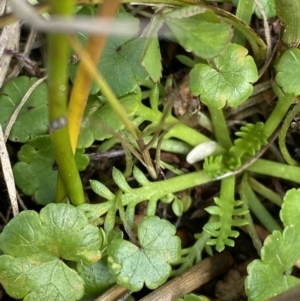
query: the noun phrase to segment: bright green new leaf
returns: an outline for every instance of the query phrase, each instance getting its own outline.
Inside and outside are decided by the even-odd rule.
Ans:
[[[105,48],[98,66],[99,71],[100,71],[118,98],[132,92],[137,88],[139,83],[143,82],[148,76],[148,75],[145,69],[141,64],[144,47],[145,39],[140,38],[136,38],[139,28],[139,21],[130,14],[125,12],[120,12],[117,19],[119,21],[136,23],[136,32],[132,32],[132,35],[116,36],[110,36],[107,41]],[[74,80],[77,69],[77,64],[70,66],[70,76],[71,80]],[[96,94],[99,90],[99,88],[95,83],[91,90],[91,94]],[[83,45],[86,43],[87,37],[81,33],[79,38]]]
[[[261,251],[261,260],[254,260],[248,267],[248,272],[249,276],[246,279],[246,292],[250,300],[257,301],[266,300],[300,283],[300,279],[290,275],[293,266],[300,258],[299,240],[300,230],[300,225],[299,221],[300,213],[299,201],[300,197],[300,189],[291,189],[286,193],[280,215],[285,227],[282,235],[279,231],[275,231],[265,240],[264,245]]]
[[[80,148],[86,148],[92,145],[95,140],[103,140],[112,136],[114,132],[118,131],[124,128],[124,125],[115,112],[108,103],[104,104],[100,102],[98,98],[94,97],[90,97],[85,110],[78,142],[77,147]],[[138,108],[141,101],[141,92],[137,88],[136,93],[132,93],[120,98],[120,102],[124,108],[128,116],[132,116]]]
[[[281,211],[280,212],[280,217],[285,226],[290,226],[294,225],[295,227],[300,228],[300,189],[292,189],[288,191],[287,192],[285,196]]]
[[[112,173],[113,179],[114,181],[122,191],[126,192],[130,192],[132,189],[128,184],[127,180],[124,175],[121,171],[114,167]]]
[[[93,301],[108,289],[115,283],[115,277],[110,273],[105,260],[103,258],[91,266],[80,263],[77,264],[77,271],[80,276],[84,281],[84,286],[85,292],[84,297],[79,301]]]
[[[300,50],[297,48],[290,48],[284,52],[275,68],[277,73],[276,76],[276,81],[279,86],[282,87],[283,91],[288,94],[292,94],[296,96],[300,94]]]
[[[300,257],[299,241],[300,229],[294,226],[289,226],[284,229],[283,234],[276,230],[265,240],[264,245],[261,251],[261,260],[254,260],[248,267],[248,276],[245,283],[247,296],[249,301],[261,301],[266,300],[300,283],[300,279],[290,275],[291,269],[296,262]]]
[[[88,220],[82,211],[68,204],[50,204],[41,210],[40,214],[34,211],[29,210],[21,212],[18,216],[11,220],[0,235],[0,248],[6,254],[0,256],[0,281],[9,295],[18,299],[24,298],[24,301],[45,300],[49,301],[53,300],[69,301],[78,300],[82,297],[84,292],[83,281],[76,272],[62,261],[65,260],[92,264],[99,260],[101,256],[100,249],[102,242],[102,238],[98,228],[88,223]]]
[[[179,198],[175,197],[174,201],[172,203],[172,210],[177,217],[182,216],[183,212],[183,204],[181,200]]]
[[[152,80],[155,82],[158,82],[161,76],[162,72],[161,54],[158,39],[156,36],[155,38],[153,38],[149,45],[148,49],[147,49],[142,61],[142,65],[144,66]]]
[[[130,242],[122,239],[115,239],[108,247],[108,265],[111,273],[117,276],[116,282],[132,291],[138,291],[142,288],[144,284],[151,289],[155,289],[166,281],[171,272],[171,268],[170,264],[176,261],[180,257],[181,251],[179,238],[175,236],[176,229],[171,223],[156,216],[150,216],[144,218],[138,227],[138,238],[140,246],[137,246]]]
[[[253,88],[252,83],[256,82],[258,79],[257,69],[253,58],[247,54],[247,49],[242,46],[235,44],[230,44],[222,54],[213,60],[209,61],[209,65],[203,64],[196,64],[190,73],[190,80],[189,84],[191,90],[194,95],[200,96],[202,102],[208,106],[211,106],[219,109],[223,108],[226,104],[231,107],[235,107],[243,103],[252,94]]]
[[[166,23],[170,28],[179,44],[187,50],[185,51],[191,52],[197,56],[206,59],[210,59],[215,57],[223,51],[230,41],[232,34],[232,28],[228,24],[224,23],[217,23],[209,22],[202,20],[197,17],[189,17],[191,18],[173,19],[167,20]],[[216,36],[218,37],[216,40]]]
[[[54,165],[55,164],[54,154],[49,134],[30,140],[27,144],[23,145],[18,153],[19,162],[14,165],[13,169],[16,185],[21,189],[24,194],[33,196],[38,203],[45,205],[54,201],[56,192],[57,170]],[[89,158],[84,153],[84,149],[78,149],[75,158],[77,166],[79,170],[84,170],[89,163]]]
[[[48,106],[47,87],[45,81],[35,88],[21,109],[9,135],[9,140],[17,142],[25,142],[39,135],[42,135],[46,133],[48,129]],[[0,111],[0,120],[3,130],[5,130],[9,121],[15,110],[18,106],[27,92],[37,80],[37,78],[30,78],[23,76],[22,77],[18,77],[8,82],[3,88],[0,95],[1,110]]]
[[[160,14],[154,14],[151,19],[150,23],[147,27],[147,31],[146,38],[142,55],[142,64],[145,68],[149,75],[152,80],[156,83],[158,82],[162,74],[162,67],[160,47],[158,37],[158,33],[161,28],[163,24],[163,20]]]

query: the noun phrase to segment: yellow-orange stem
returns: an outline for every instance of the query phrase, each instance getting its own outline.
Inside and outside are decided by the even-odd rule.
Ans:
[[[69,130],[70,140],[73,152],[75,153],[77,143],[80,130],[81,123],[89,93],[93,81],[93,77],[84,64],[81,62],[78,69],[73,88],[71,94],[68,112]],[[88,40],[86,47],[86,51],[89,55],[93,63],[96,65],[101,57],[107,39],[107,35],[91,35]],[[98,8],[97,17],[102,18],[100,17],[111,18],[113,21],[113,17],[117,14],[120,0],[105,0],[99,9]],[[107,24],[107,26],[112,26],[112,22]]]

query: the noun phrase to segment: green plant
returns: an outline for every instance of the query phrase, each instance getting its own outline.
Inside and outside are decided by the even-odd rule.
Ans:
[[[265,300],[282,292],[300,283],[298,278],[292,275],[292,271],[293,267],[300,257],[298,246],[299,228],[299,205],[300,190],[292,189],[287,192],[285,196],[282,208],[280,212],[280,217],[284,225],[284,229],[283,232],[276,230],[266,239],[261,250],[261,260],[254,260],[248,267],[248,276],[246,280],[246,290],[249,300],[253,300],[257,301],[261,300]]]
[[[111,11],[107,0],[96,11],[95,7],[83,8],[77,13],[87,16],[114,17],[116,22],[130,21],[135,29],[127,36],[113,35],[102,37],[80,33],[76,39],[61,33],[50,33],[48,39],[49,67],[48,84],[43,83],[36,88],[22,108],[9,136],[9,140],[24,143],[18,153],[18,161],[13,168],[16,184],[24,194],[34,197],[36,202],[45,206],[39,214],[33,211],[26,211],[11,220],[0,236],[0,246],[5,255],[0,255],[0,281],[11,296],[28,300],[39,299],[45,287],[49,287],[47,298],[54,301],[56,294],[61,294],[61,300],[76,300],[94,298],[116,282],[132,291],[139,291],[144,285],[153,289],[164,283],[170,275],[176,276],[199,261],[206,245],[212,245],[219,251],[234,244],[234,239],[240,234],[236,228],[248,224],[255,245],[255,236],[249,210],[255,215],[266,229],[274,232],[261,250],[262,260],[251,263],[246,288],[250,300],[259,300],[253,288],[256,284],[254,275],[262,275],[271,269],[276,281],[283,281],[277,274],[283,270],[269,265],[268,259],[277,257],[267,247],[281,250],[285,244],[275,244],[276,238],[293,246],[298,229],[285,220],[287,204],[283,206],[281,214],[285,229],[281,235],[280,226],[260,202],[255,192],[280,205],[280,201],[261,183],[247,176],[247,172],[268,176],[274,176],[300,184],[298,164],[282,163],[260,158],[295,99],[300,94],[298,62],[300,58],[298,24],[300,1],[261,1],[262,10],[251,1],[233,1],[237,6],[236,16],[204,2],[143,0],[147,5],[168,4],[173,7],[155,8],[149,25],[142,38],[138,36],[139,20],[121,8],[117,13],[118,1],[114,1]],[[170,31],[165,35],[180,45],[187,52],[177,59],[189,65],[189,89],[208,107],[216,147],[213,153],[204,158],[203,170],[181,174],[167,180],[157,180],[160,167],[160,150],[187,155],[192,148],[212,141],[210,137],[187,125],[172,114],[169,104],[163,102],[166,93],[161,78],[163,70],[159,45],[160,30],[164,24]],[[278,99],[275,107],[266,119],[255,116],[232,135],[226,123],[226,108],[239,107],[249,99],[256,87],[257,82],[271,62],[270,45],[268,39],[266,44],[248,25],[253,11],[260,18],[265,13],[269,18],[277,14],[285,27],[281,46],[275,54],[274,67],[276,74],[272,88]],[[171,205],[176,216],[183,215],[184,203],[175,193],[217,180],[221,180],[220,195],[214,198],[216,204],[205,209],[211,216],[197,237],[194,245],[181,250],[174,226],[168,221],[155,216],[159,202]],[[116,144],[121,144],[126,154],[126,167],[124,172],[114,167],[109,188],[98,180],[90,180],[91,189],[103,199],[99,204],[86,203],[79,172],[88,167],[89,159],[85,152],[100,141],[100,151],[106,151]],[[0,121],[5,129],[15,107],[20,104],[26,92],[37,80],[23,76],[9,82],[2,88]],[[51,11],[59,15],[72,15],[75,2],[52,0]],[[146,215],[137,227],[135,223],[136,206],[147,200]],[[275,292],[269,291],[262,299],[284,290],[299,281],[287,275],[288,284]],[[49,276],[36,280],[39,273],[50,273],[49,265],[58,275],[54,282]],[[81,57],[80,63],[69,64],[71,45],[75,54]],[[122,224],[130,241],[124,239],[121,232],[115,233],[117,223]],[[67,85],[69,78],[74,84],[69,107]],[[298,255],[284,263],[284,272],[289,269]],[[237,174],[244,174],[240,189],[236,189],[238,179]],[[127,184],[131,172],[138,187]],[[150,147],[156,150],[155,165],[149,151]],[[47,112],[50,120],[50,137],[47,128]],[[289,192],[285,198],[288,205],[293,192]],[[63,237],[74,237],[70,243],[65,243]],[[154,181],[149,180],[142,167],[146,169]],[[282,262],[286,256],[284,249],[279,257]],[[291,19],[286,18],[286,7],[292,15]],[[281,148],[284,149],[284,138],[280,138]],[[58,163],[58,171],[53,169],[54,162]],[[246,49],[246,39],[252,49]],[[69,276],[73,283],[65,284]],[[169,166],[170,170],[178,172],[175,167]],[[236,200],[238,190],[240,198]],[[62,203],[70,202],[73,206]]]

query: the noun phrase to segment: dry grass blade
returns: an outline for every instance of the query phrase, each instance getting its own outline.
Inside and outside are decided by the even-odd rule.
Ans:
[[[2,30],[0,38],[0,87],[2,87],[2,85],[5,79],[8,68],[9,70],[9,65],[11,60],[11,56],[6,54],[5,53],[5,49],[9,49],[16,50],[18,46],[19,41],[20,29],[19,22],[15,22],[15,23],[5,26]],[[2,3],[1,10],[4,8],[3,3]]]
[[[223,273],[229,269],[233,262],[233,258],[231,256],[228,252],[222,252],[210,257],[203,260],[178,277],[176,277],[166,283],[159,288],[140,300],[141,301],[157,301],[161,300],[170,301],[183,296],[193,291],[202,285],[213,279],[217,276]]]
[[[11,204],[12,210],[14,216],[17,216],[19,212],[17,198],[17,194],[12,170],[8,153],[6,147],[3,132],[1,124],[0,127],[0,152],[2,167],[3,172],[8,191]]]

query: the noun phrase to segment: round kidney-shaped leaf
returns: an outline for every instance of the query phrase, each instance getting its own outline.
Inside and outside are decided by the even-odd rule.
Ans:
[[[280,87],[281,87],[285,93],[296,95],[294,96],[300,95],[300,50],[297,48],[292,48],[285,51],[281,57],[276,67],[276,81]]]
[[[102,237],[98,228],[90,224],[87,218],[82,211],[68,204],[49,204],[41,210],[40,214],[30,210],[22,212],[16,217],[9,222],[0,236],[0,248],[5,254],[0,257],[0,281],[9,295],[15,298],[25,298],[26,301],[37,300],[63,300],[67,301],[78,300],[81,298],[84,292],[84,283],[75,270],[72,269],[62,261],[64,259],[69,261],[82,262],[88,264],[92,264],[99,260],[101,256],[100,249],[102,242]]]
[[[223,108],[226,104],[231,107],[235,107],[246,101],[248,97],[252,94],[253,88],[252,83],[256,82],[258,79],[257,69],[253,58],[247,54],[247,49],[237,44],[230,44],[222,54],[216,58],[210,61],[209,65],[203,64],[196,64],[190,73],[190,88],[193,94],[200,97],[202,102],[208,106],[211,106],[219,109]]]
[[[55,168],[55,162],[54,153],[49,135],[42,135],[30,140],[27,144],[23,145],[18,153],[19,162],[14,165],[13,169],[16,185],[21,189],[24,194],[33,196],[38,203],[45,205],[54,201],[56,188],[57,174],[57,168]],[[76,164],[80,171],[85,169],[89,162],[89,158],[84,153],[84,149],[78,149],[75,156]]]
[[[282,234],[276,230],[265,240],[264,245],[261,251],[261,260],[254,260],[247,268],[249,274],[246,279],[245,286],[249,301],[263,301],[275,296],[288,289],[300,283],[299,279],[291,275],[291,269],[296,262],[300,259],[299,240],[300,230],[293,226],[287,226]]]
[[[45,82],[43,82],[35,88],[21,109],[9,135],[9,140],[17,142],[25,142],[39,135],[42,135],[46,133],[48,129],[48,107],[47,86]],[[8,123],[16,108],[21,102],[27,91],[34,85],[38,78],[30,78],[23,76],[9,81],[2,89],[0,97],[1,108],[0,113],[0,123],[5,130]]]
[[[148,288],[155,289],[166,281],[170,274],[171,270],[170,264],[176,261],[180,256],[181,250],[179,238],[175,236],[176,229],[171,223],[156,216],[150,216],[143,219],[138,228],[138,238],[140,245],[139,247],[128,241],[121,239],[115,239],[108,247],[108,264],[111,273],[115,275],[117,283],[124,286],[132,291],[139,291],[145,283]]]

